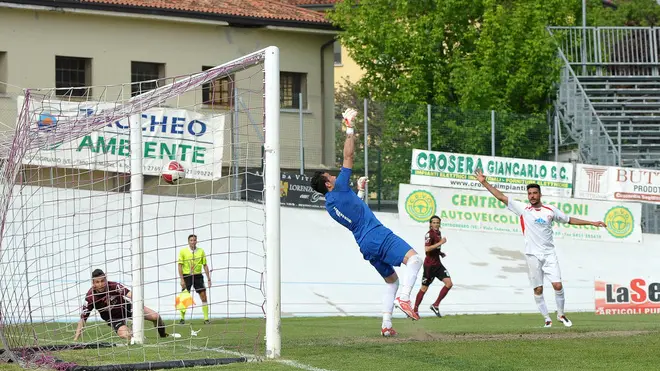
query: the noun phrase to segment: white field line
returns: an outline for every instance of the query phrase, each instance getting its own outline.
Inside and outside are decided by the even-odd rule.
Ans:
[[[246,353],[238,352],[222,348],[208,348],[192,346],[188,346],[189,349],[194,350],[203,350],[210,351],[243,357],[247,358],[248,362],[252,362],[261,361],[263,358],[255,355]],[[332,371],[330,370],[324,369],[301,363],[291,360],[281,359],[272,360],[275,362],[281,363],[289,366],[307,371]]]

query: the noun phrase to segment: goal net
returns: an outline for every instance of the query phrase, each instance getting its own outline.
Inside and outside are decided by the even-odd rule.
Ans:
[[[59,369],[127,369],[164,368],[218,364],[279,355],[279,50],[270,47],[219,66],[184,76],[109,86],[75,87],[64,89],[28,89],[15,98],[16,130],[0,140],[0,212],[1,220],[0,263],[0,335],[3,357],[27,367],[49,367]],[[194,249],[189,245],[189,235],[196,235],[197,244]]]

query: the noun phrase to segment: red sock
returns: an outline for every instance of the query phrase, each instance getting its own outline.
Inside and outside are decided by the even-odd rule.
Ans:
[[[441,290],[437,299],[434,303],[433,305],[437,307],[440,303],[445,297],[449,291],[450,289],[445,286],[441,289]]]
[[[421,290],[419,290],[419,291],[417,294],[414,307],[414,311],[417,312],[420,304],[425,294],[425,292]]]

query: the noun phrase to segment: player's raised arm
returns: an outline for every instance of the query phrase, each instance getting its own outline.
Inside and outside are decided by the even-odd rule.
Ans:
[[[348,169],[352,169],[354,162],[355,145],[354,134],[353,121],[357,115],[357,111],[349,107],[343,114],[343,123],[346,127],[346,134],[347,134],[344,145],[343,154],[343,167]]]
[[[508,197],[500,191],[488,183],[481,169],[477,169],[475,172],[475,175],[478,181],[496,198],[508,206]]]

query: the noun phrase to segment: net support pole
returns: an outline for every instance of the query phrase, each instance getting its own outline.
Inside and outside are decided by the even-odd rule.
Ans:
[[[369,175],[368,168],[368,101],[366,97],[364,100],[364,109],[363,113],[364,117],[364,175],[368,180]],[[366,182],[364,186],[365,201],[368,205],[369,201],[369,197],[368,182]]]
[[[281,349],[281,284],[280,245],[280,112],[279,51],[277,47],[272,46],[265,49],[264,73],[265,91],[264,111],[265,129],[264,156],[265,168],[264,177],[266,238],[265,236],[266,255],[266,357],[272,359],[280,357]]]
[[[131,287],[133,307],[132,311],[133,315],[133,322],[132,326],[133,340],[134,344],[142,344],[144,341],[144,307],[143,236],[143,190],[144,186],[143,171],[143,153],[142,130],[139,120],[137,120],[129,123],[130,127],[130,170],[131,174],[130,181],[131,205],[131,241],[132,263],[132,289]]]
[[[233,184],[230,199],[240,200],[239,160],[239,150],[240,144],[239,121],[240,117],[238,93],[238,89],[236,86],[234,89],[234,111],[233,109],[232,142],[231,150],[232,156],[232,174],[233,172],[232,180]]]
[[[495,157],[496,151],[495,152],[496,140],[496,134],[495,129],[496,131],[495,124],[496,126],[495,111],[491,109],[491,156]]]
[[[427,150],[430,151],[432,150],[432,137],[431,139],[432,133],[431,134],[432,125],[432,119],[431,115],[432,111],[432,108],[430,104],[427,104]],[[380,152],[379,155],[380,157]]]
[[[304,175],[304,137],[303,132],[304,128],[303,112],[303,97],[302,93],[299,93],[299,122],[300,134],[299,132],[300,138],[300,175]]]
[[[554,152],[555,162],[559,162],[559,118],[556,113],[554,119]]]

